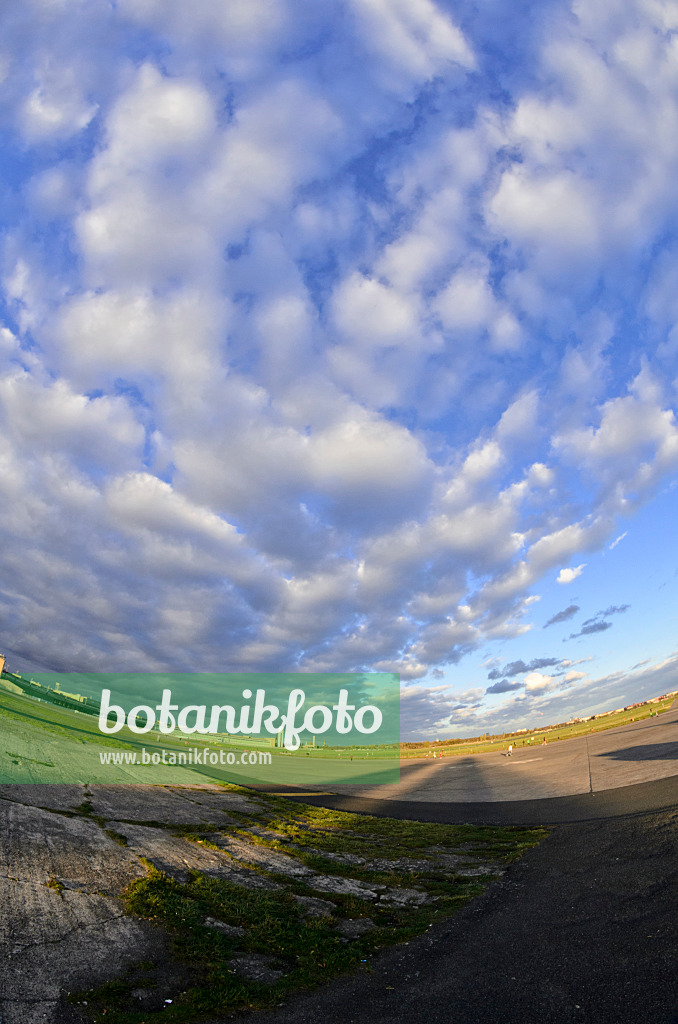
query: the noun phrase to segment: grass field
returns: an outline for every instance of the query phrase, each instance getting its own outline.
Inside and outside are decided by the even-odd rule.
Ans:
[[[544,727],[526,732],[507,733],[501,737],[490,737],[486,739],[435,743],[413,747],[401,744],[401,756],[405,758],[419,758],[429,756],[435,751],[438,756],[449,756],[474,754],[505,749],[510,742],[515,747],[540,745],[544,740],[550,743],[605,731],[645,719],[669,710],[675,698],[675,693],[658,703],[647,703],[635,708],[601,716],[583,722]]]
[[[102,735],[96,717],[35,699],[0,685],[0,783],[138,783],[167,784],[199,781],[205,777],[224,782],[303,785],[348,782],[373,785],[397,782],[399,777],[399,748],[395,746],[375,752],[363,749],[352,761],[350,752],[302,748],[297,753],[271,748],[270,742],[241,737],[182,735],[161,736],[154,732],[142,735],[134,734],[125,727],[114,735]],[[161,757],[164,753],[176,761],[168,764],[140,763],[144,757]],[[137,759],[104,764],[101,758],[112,753]],[[248,755],[265,755],[266,759],[254,763],[240,760]],[[222,755],[234,759],[227,764],[221,760]],[[207,763],[207,755],[218,760]]]
[[[505,749],[510,742],[517,748],[555,742],[616,728],[669,710],[674,695],[658,702],[580,722],[485,738],[373,746],[304,746],[294,753],[270,747],[270,741],[219,736],[161,737],[156,732],[140,736],[124,728],[114,736],[101,734],[96,717],[39,701],[0,683],[0,783],[49,782],[126,782],[163,783],[191,781],[197,775],[240,783],[329,784],[347,782],[375,785],[397,782],[400,760],[480,754]],[[271,766],[254,768],[238,763],[228,768],[203,766],[101,765],[99,751],[166,751],[184,755],[188,749],[233,751],[238,759],[245,745],[252,751],[269,751],[272,755]]]
[[[477,754],[505,749],[510,742],[515,747],[540,745],[544,740],[549,743],[600,732],[642,720],[669,710],[676,695],[672,694],[658,703],[647,703],[635,708],[605,715],[577,723],[549,726],[523,732],[508,732],[501,736],[492,736],[485,739],[454,740],[425,742],[370,748],[346,747],[341,755],[345,758],[391,758],[399,751],[401,759],[417,759],[431,757],[435,751],[437,757],[444,757]],[[338,756],[336,749],[320,747],[311,751],[311,755],[317,758]]]

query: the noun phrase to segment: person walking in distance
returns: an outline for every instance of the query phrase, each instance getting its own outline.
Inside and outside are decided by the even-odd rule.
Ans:
[[[509,744],[507,755],[508,756],[510,757],[512,754],[512,744]]]

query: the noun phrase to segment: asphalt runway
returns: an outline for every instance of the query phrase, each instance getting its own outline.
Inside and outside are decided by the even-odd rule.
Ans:
[[[404,764],[402,786],[374,788],[361,794],[344,786],[331,794],[285,793],[290,799],[344,810],[409,819],[452,823],[552,825],[551,833],[469,906],[412,941],[371,958],[369,972],[338,979],[321,989],[295,998],[266,1015],[268,1024],[409,1024],[638,1024],[678,1024],[678,913],[678,712],[673,712],[599,734],[517,752],[510,758],[490,754],[447,761]],[[250,1024],[252,1016],[240,1016],[230,1024]]]
[[[410,942],[378,953],[363,972],[336,980],[314,992],[298,996],[265,1015],[266,1024],[464,1024],[678,1024],[678,913],[677,843],[678,806],[676,810],[559,826],[467,907]],[[240,1015],[227,1024],[253,1024],[254,1015]]]
[[[256,787],[300,801],[341,810],[426,821],[532,825],[583,821],[669,808],[678,804],[678,709],[660,715],[596,734],[532,747],[520,747],[508,758],[505,751],[476,755],[401,762],[401,783],[376,787],[333,785],[314,796],[310,786],[301,794],[288,787]]]

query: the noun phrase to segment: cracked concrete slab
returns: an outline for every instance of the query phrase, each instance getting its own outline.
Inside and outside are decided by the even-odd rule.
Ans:
[[[71,891],[58,892],[39,882],[0,879],[0,942],[6,951],[0,978],[0,1019],[3,1024],[60,1024],[64,1020],[63,993],[89,987],[108,979],[112,973],[158,949],[158,943],[165,944],[165,936],[149,923],[124,916],[122,901],[113,898]]]
[[[15,1005],[10,1001],[3,1001],[0,997],[0,1021],[4,1024],[46,1024],[57,1019],[54,1015],[56,1011],[57,1000],[47,1000],[29,1001],[22,999]],[[15,1016],[17,1011],[20,1016]]]
[[[338,863],[353,866],[362,866],[367,864],[367,859],[359,855],[347,853],[338,853],[326,850],[318,851],[307,847],[299,849],[304,849],[310,853],[320,852],[323,858],[334,861]]]
[[[322,892],[335,893],[339,895],[351,895],[366,899],[377,899],[379,893],[385,890],[386,886],[378,885],[340,876],[330,876],[316,875],[306,882],[312,889]]]
[[[125,823],[112,818],[105,826],[126,837],[128,846],[120,846],[93,817],[75,811],[88,801],[94,815],[104,818],[113,810],[148,820],[168,819],[177,823],[228,825],[227,806],[242,808],[249,802],[238,794],[220,790],[95,786],[34,786],[4,786],[0,795],[0,947],[3,951],[0,975],[0,1021],[4,1024],[58,1024],[75,1019],[75,1011],[66,1003],[66,993],[99,985],[141,959],[153,958],[168,942],[166,934],[149,922],[126,916],[119,895],[130,882],[147,874],[141,856],[176,877],[186,877],[191,869],[226,878],[243,885],[271,888],[275,885],[226,854],[172,835],[170,830]]]
[[[435,901],[436,897],[430,897],[424,892],[414,889],[391,889],[380,897],[381,902],[391,904],[397,906],[420,906]]]
[[[484,875],[491,875],[500,876],[504,874],[506,870],[502,867],[491,863],[487,863],[476,866],[459,866],[454,869],[454,873],[463,877],[480,877]]]
[[[244,937],[246,934],[246,929],[243,927],[226,923],[212,917],[208,917],[204,919],[203,924],[206,927],[213,928],[219,931],[227,937],[234,938]]]
[[[225,878],[242,885],[257,888],[274,888],[274,883],[264,878],[256,872],[235,861],[226,853],[174,835],[168,830],[127,823],[114,820],[106,824],[126,837],[128,844],[125,850],[145,858],[159,870],[181,881],[188,879],[190,871],[197,871],[213,877]]]
[[[113,841],[93,821],[16,802],[16,797],[25,795],[14,791],[11,798],[0,799],[0,947],[4,952],[0,983],[0,1019],[3,1024],[59,1024],[64,1018],[63,993],[109,979],[113,969],[144,956],[158,941],[157,931],[145,923],[124,916],[122,900],[115,898],[132,880],[146,874],[137,857]],[[79,787],[59,787],[59,792],[48,794],[45,787],[25,787],[43,792],[27,793],[40,803],[51,797],[51,804],[78,806],[84,795]]]
[[[337,909],[336,904],[329,901],[318,898],[298,895],[294,895],[294,899],[300,907],[303,916],[310,917],[319,917],[332,916]]]
[[[84,801],[87,788],[84,784],[1,784],[0,789],[0,800],[6,800],[15,802],[28,806],[42,807],[57,810],[74,810]]]
[[[165,787],[158,787],[151,790],[148,786],[121,784],[117,785],[91,785],[88,798],[93,808],[92,813],[108,818],[124,819],[180,824],[209,824],[226,825],[233,821],[228,816],[225,806],[205,804],[197,791],[184,792]]]
[[[239,956],[234,958],[230,961],[232,969],[235,973],[252,980],[267,984],[271,984],[281,978],[285,972],[273,966],[276,962],[275,957],[253,953]]]
[[[133,879],[143,875],[145,870],[133,853],[119,846],[92,821],[82,817],[70,817],[38,808],[0,800],[0,875],[6,878],[44,884],[53,878],[72,888],[90,892],[104,892],[117,896]]]
[[[0,921],[0,941],[6,946],[10,955],[29,954],[36,947],[59,944],[75,932],[123,918],[123,908],[120,902],[100,895],[69,890],[60,891],[37,882],[2,878],[0,882],[0,900],[6,911]],[[40,984],[40,979],[35,979],[36,986]]]
[[[252,863],[268,871],[295,877],[308,876],[314,874],[312,870],[294,858],[277,850],[249,843],[239,837],[218,835],[210,837],[218,846],[228,852],[234,858],[242,862]]]
[[[416,871],[424,871],[431,870],[438,862],[437,860],[408,858],[404,857],[395,860],[383,858],[377,858],[370,860],[368,865],[371,870],[384,871],[401,870]]]
[[[227,790],[217,784],[193,785],[171,786],[172,791],[185,797],[205,807],[212,807],[228,811],[247,813],[254,813],[262,807],[261,803],[243,793]]]
[[[416,889],[403,889],[315,871],[297,857],[301,849],[291,842],[284,852],[248,840],[258,836],[274,837],[251,817],[245,830],[240,815],[256,815],[262,807],[261,800],[211,784],[190,786],[103,785],[3,786],[0,795],[0,1024],[70,1024],[81,1018],[66,1001],[67,992],[94,987],[124,972],[127,965],[157,956],[164,945],[169,960],[169,941],[165,932],[149,922],[125,915],[120,894],[131,881],[145,876],[149,864],[183,882],[193,871],[248,887],[276,890],[284,887],[266,876],[271,873],[302,881],[319,896],[294,896],[305,917],[331,917],[338,907],[320,894],[354,895],[366,900],[403,906],[419,904],[427,898]],[[467,857],[438,852],[431,861],[411,858],[368,860],[359,855],[329,852],[329,859],[350,866],[378,870],[443,866],[464,874]],[[245,955],[232,970],[269,982],[279,976],[280,963]],[[204,924],[241,939],[243,928],[208,917]],[[157,995],[139,996],[139,1008],[149,1008]],[[188,825],[194,839],[176,833]],[[489,866],[484,865],[467,873],[485,873]],[[362,919],[353,926],[359,933],[366,925]]]
[[[284,874],[290,877],[301,877],[314,890],[345,895],[355,895],[367,899],[376,899],[380,892],[382,901],[398,905],[420,905],[429,901],[424,893],[414,889],[389,888],[385,893],[386,886],[343,877],[319,874],[287,854],[276,850],[250,844],[238,837],[222,836],[212,836],[212,840],[239,860],[255,864],[268,871]],[[356,855],[329,855],[331,859],[359,866],[365,863],[364,858]],[[471,868],[471,873],[486,874],[488,869],[484,867],[475,872]],[[460,869],[456,873],[464,874],[464,870]],[[323,856],[328,856],[327,852],[323,851]],[[429,866],[429,862],[419,862]]]

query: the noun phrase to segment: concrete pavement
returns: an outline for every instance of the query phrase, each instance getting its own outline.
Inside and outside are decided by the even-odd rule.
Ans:
[[[380,953],[370,961],[369,972],[338,979],[314,992],[296,997],[265,1016],[268,1024],[418,1024],[678,1024],[678,973],[675,966],[678,934],[677,810],[559,827],[467,907],[409,943]],[[241,1015],[227,1024],[252,1024],[252,1015]]]
[[[394,785],[359,789],[364,798],[475,803],[549,798],[600,792],[678,775],[678,710],[596,734],[547,744],[515,748],[510,758],[505,751],[482,754],[402,762],[401,783]],[[357,788],[341,785],[327,787],[335,793],[358,793]]]
[[[532,749],[522,747],[509,759],[499,753],[404,765],[400,787],[332,787],[336,795],[299,796],[303,802],[372,814],[431,821],[512,824],[561,824],[472,904],[408,944],[384,952],[370,962],[370,973],[337,980],[321,990],[295,998],[268,1015],[268,1024],[308,1024],[321,1018],[326,1024],[632,1024],[678,1024],[678,976],[676,972],[678,877],[676,870],[678,815],[678,712],[597,734]],[[230,1024],[248,1024],[243,1016]]]
[[[402,762],[400,784],[373,787],[342,785],[326,787],[332,794],[308,795],[313,787],[308,787],[302,801],[348,811],[433,821],[520,824],[547,824],[607,817],[669,807],[678,803],[678,711],[671,712],[597,734],[531,747],[520,747],[508,758],[505,751],[474,755]],[[268,791],[284,792],[294,799],[294,790],[282,787],[266,787]]]

